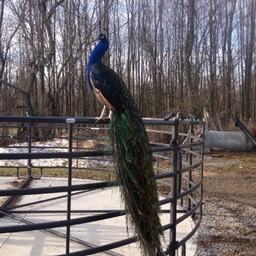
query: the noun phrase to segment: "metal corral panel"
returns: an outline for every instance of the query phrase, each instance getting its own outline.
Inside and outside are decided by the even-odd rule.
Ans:
[[[243,132],[229,131],[205,131],[205,138],[204,142],[205,144],[205,148],[217,148],[225,150],[234,151],[250,151],[254,148],[252,143],[246,136]]]

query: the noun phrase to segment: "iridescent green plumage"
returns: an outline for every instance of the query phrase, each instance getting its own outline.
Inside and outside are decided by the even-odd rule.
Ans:
[[[117,164],[118,180],[121,185],[121,193],[125,203],[125,209],[129,215],[128,216],[128,220],[134,227],[142,248],[143,254],[152,256],[159,255],[164,255],[161,248],[160,237],[162,233],[162,229],[158,214],[160,210],[158,204],[158,199],[156,183],[154,179],[154,175],[152,163],[152,153],[148,142],[148,138],[142,121],[137,111],[131,114],[130,109],[126,109],[124,113],[114,114],[113,115],[110,126],[110,131],[111,137],[114,142],[115,152],[115,156]]]

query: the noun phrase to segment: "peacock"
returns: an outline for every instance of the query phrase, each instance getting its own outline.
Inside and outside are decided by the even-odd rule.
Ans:
[[[113,142],[114,154],[117,167],[117,177],[120,184],[121,195],[125,205],[128,223],[132,225],[139,241],[142,254],[146,256],[157,256],[164,255],[161,244],[161,239],[163,232],[159,216],[160,208],[158,202],[158,198],[156,182],[154,178],[152,159],[152,153],[146,131],[139,111],[128,89],[117,73],[107,66],[102,63],[102,59],[109,46],[109,41],[103,33],[98,36],[99,42],[93,50],[89,59],[87,70],[87,82],[89,87],[94,93],[97,99],[112,112],[109,128],[111,141]]]

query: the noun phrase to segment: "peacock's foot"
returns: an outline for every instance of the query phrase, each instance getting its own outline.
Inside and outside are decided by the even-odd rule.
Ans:
[[[104,122],[112,118],[112,112],[110,109],[109,116],[107,117],[104,116],[106,112],[106,107],[105,104],[101,113],[100,117],[98,117],[96,118],[96,122],[94,123],[98,123],[99,121],[103,121]]]

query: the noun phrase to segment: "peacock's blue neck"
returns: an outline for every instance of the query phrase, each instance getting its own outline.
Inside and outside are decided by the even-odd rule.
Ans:
[[[103,39],[98,43],[92,52],[90,56],[89,61],[87,68],[87,82],[91,90],[92,88],[92,87],[89,76],[91,66],[98,63],[101,63],[102,59],[102,58],[109,47],[109,41],[107,39]]]
[[[109,42],[106,38],[105,40],[101,40],[96,46],[92,52],[90,58],[89,57],[89,62],[88,66],[92,66],[93,64],[100,63],[102,59],[102,58],[109,47]]]

